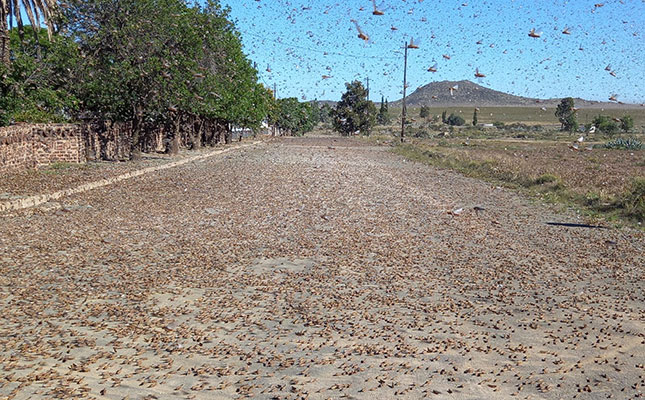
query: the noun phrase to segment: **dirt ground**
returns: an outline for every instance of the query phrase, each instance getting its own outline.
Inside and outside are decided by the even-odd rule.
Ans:
[[[553,226],[546,222],[578,222],[574,215],[562,214],[503,189],[447,171],[404,160],[384,147],[342,138],[282,138],[65,198],[60,207],[47,207],[0,214],[0,397],[21,399],[82,397],[115,399],[218,398],[294,399],[365,398],[509,399],[641,399],[645,382],[645,235],[642,231]]]

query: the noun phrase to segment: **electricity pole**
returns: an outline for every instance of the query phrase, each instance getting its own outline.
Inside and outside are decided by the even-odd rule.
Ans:
[[[370,88],[369,87],[369,77],[366,77],[366,84],[367,88],[366,86],[367,94],[367,100],[369,101]]]
[[[404,140],[404,135],[406,115],[406,98],[407,76],[407,59],[408,47],[407,40],[404,44],[404,70],[403,87],[402,110],[402,121],[400,139],[402,143]]]
[[[277,85],[274,81],[273,89],[273,93],[274,101],[278,100],[277,99]],[[277,129],[275,123],[274,123],[272,131],[272,136],[276,136],[276,131]]]

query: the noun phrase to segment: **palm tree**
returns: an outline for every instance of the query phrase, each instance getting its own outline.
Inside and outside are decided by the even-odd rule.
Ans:
[[[41,21],[44,21],[47,26],[48,35],[50,40],[55,29],[55,23],[57,0],[0,0],[0,59],[4,64],[8,66],[10,62],[9,53],[9,28],[13,27],[14,19],[21,35],[23,32],[23,23],[21,15],[22,9],[27,15],[36,36],[39,29]]]

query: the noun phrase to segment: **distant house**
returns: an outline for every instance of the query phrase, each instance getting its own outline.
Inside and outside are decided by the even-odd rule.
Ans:
[[[235,125],[231,125],[231,132],[233,133],[233,137],[235,137],[239,138],[251,136],[253,135],[253,131],[249,128],[236,126]]]

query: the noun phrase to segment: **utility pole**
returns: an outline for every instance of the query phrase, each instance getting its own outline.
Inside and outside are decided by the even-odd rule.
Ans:
[[[370,76],[366,77],[366,81],[367,89],[366,87],[367,93],[367,100],[369,101],[370,88],[369,85],[369,77]]]
[[[277,85],[274,81],[273,89],[273,93],[274,101],[278,100],[277,99]],[[276,136],[276,126],[274,123],[272,131],[272,136]]]
[[[404,135],[406,115],[406,98],[407,76],[407,59],[408,47],[407,40],[404,44],[404,70],[403,87],[402,110],[402,120],[400,140],[403,144],[404,139]]]

